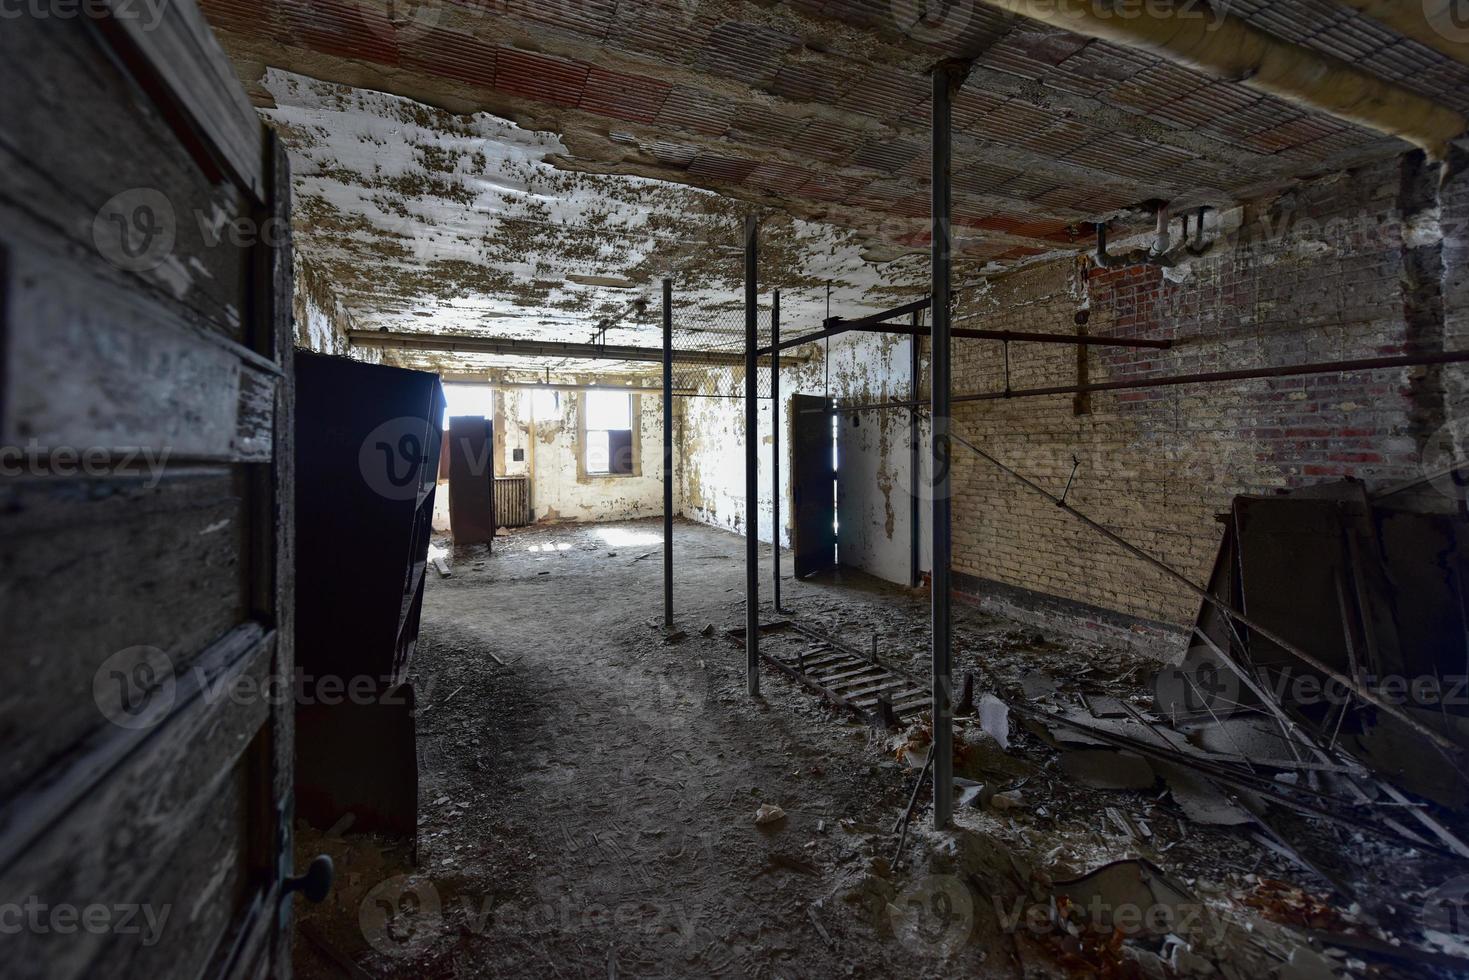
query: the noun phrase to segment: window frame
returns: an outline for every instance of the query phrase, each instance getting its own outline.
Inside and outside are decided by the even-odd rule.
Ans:
[[[636,392],[617,393],[626,395],[629,401],[629,429],[612,429],[588,428],[589,395],[593,392],[585,390],[577,393],[578,438],[577,443],[577,469],[579,482],[608,479],[617,480],[642,476],[641,448],[641,396]],[[610,433],[628,431],[631,454],[631,470],[626,473],[606,471],[594,471],[589,468],[588,456],[590,448],[589,432],[609,432],[609,467],[611,463]]]

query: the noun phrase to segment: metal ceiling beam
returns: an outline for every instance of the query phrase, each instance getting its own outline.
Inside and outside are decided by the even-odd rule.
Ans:
[[[477,337],[449,334],[354,330],[348,333],[349,342],[354,346],[381,349],[450,352],[526,357],[550,357],[574,359],[660,363],[664,360],[661,347],[639,347],[553,341]],[[681,350],[674,353],[675,362],[716,366],[739,366],[745,363],[744,351],[715,351]],[[804,360],[798,357],[787,360]]]

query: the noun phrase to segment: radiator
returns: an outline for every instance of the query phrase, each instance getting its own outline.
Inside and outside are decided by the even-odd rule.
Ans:
[[[530,501],[530,479],[526,476],[514,476],[510,477],[496,477],[494,483],[494,502],[496,522],[499,527],[521,527],[530,525],[532,521]]]

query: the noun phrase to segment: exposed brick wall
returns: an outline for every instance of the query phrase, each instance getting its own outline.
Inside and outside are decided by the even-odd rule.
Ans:
[[[1244,208],[1231,217],[1240,227],[1229,243],[1179,273],[1144,267],[1098,271],[1067,261],[1029,268],[960,296],[959,326],[1073,332],[1075,311],[1089,303],[1092,334],[1171,339],[1172,350],[1092,349],[1087,368],[1091,382],[1377,356],[1462,345],[1445,325],[1455,321],[1452,291],[1463,291],[1462,244],[1404,236],[1404,214],[1416,221],[1439,206],[1438,171],[1414,156],[1313,182],[1278,200]],[[1090,414],[1075,415],[1072,395],[964,403],[954,412],[957,432],[1058,494],[1065,485],[1075,456],[1081,463],[1068,502],[1201,583],[1207,578],[1222,530],[1215,518],[1237,493],[1259,494],[1353,475],[1377,486],[1420,476],[1422,441],[1446,422],[1445,390],[1462,391],[1465,367],[1453,366],[1092,393]],[[1197,599],[962,448],[955,461],[954,564],[965,575],[1040,592],[1150,620],[1186,624],[1196,613]],[[1016,389],[1077,383],[1075,351],[1037,345],[1010,345],[1010,385]],[[955,341],[954,393],[1004,389],[1003,345],[984,341]],[[1468,211],[1469,194],[1452,181],[1443,192],[1445,212],[1452,193]]]

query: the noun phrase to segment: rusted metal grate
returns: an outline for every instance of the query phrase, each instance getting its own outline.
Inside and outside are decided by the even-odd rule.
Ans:
[[[923,678],[882,660],[876,649],[875,637],[872,650],[862,651],[824,633],[793,620],[781,620],[760,626],[761,636],[784,635],[793,643],[761,643],[759,654],[764,661],[823,699],[852,712],[875,727],[891,728],[931,707],[932,694]],[[733,629],[726,634],[743,647],[744,629]]]

